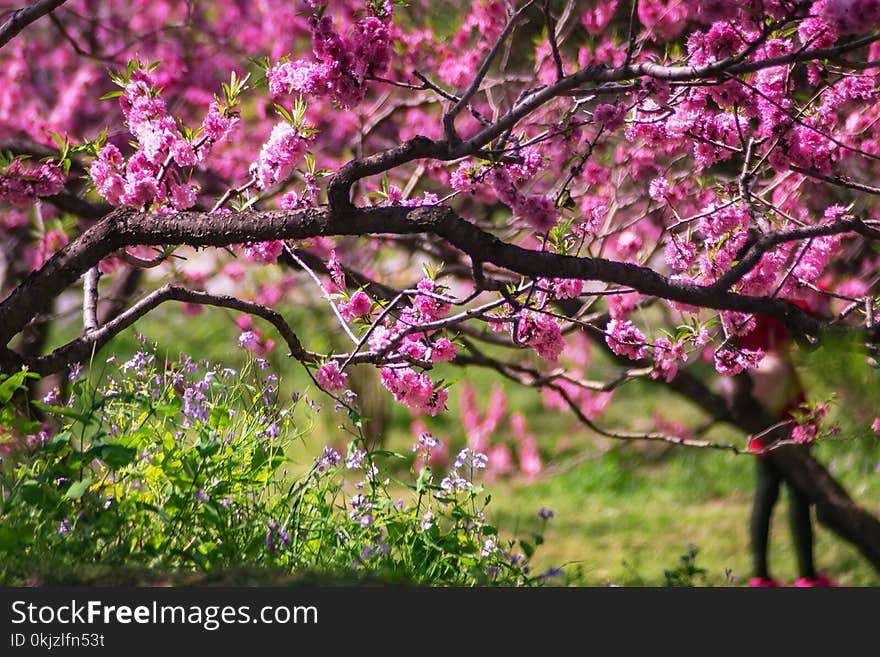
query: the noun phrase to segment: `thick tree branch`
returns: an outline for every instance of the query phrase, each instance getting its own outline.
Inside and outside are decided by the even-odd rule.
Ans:
[[[14,37],[29,25],[43,16],[51,12],[62,5],[67,0],[40,0],[28,6],[14,11],[12,15],[0,28],[0,49]]]
[[[816,336],[821,326],[819,321],[785,300],[737,294],[711,286],[700,286],[670,279],[647,267],[600,258],[578,257],[535,251],[504,242],[462,218],[447,206],[363,208],[343,214],[333,213],[325,208],[295,211],[248,211],[219,216],[201,212],[184,212],[173,215],[157,215],[125,209],[115,211],[55,254],[40,270],[33,272],[0,306],[0,345],[6,345],[35,316],[45,310],[51,301],[103,258],[126,246],[143,245],[184,244],[196,247],[224,247],[240,243],[285,239],[300,240],[319,236],[434,233],[476,261],[493,264],[526,277],[569,278],[599,281],[629,287],[643,294],[701,307],[767,315],[785,322],[799,336]],[[867,339],[876,340],[880,335],[874,328],[867,330]],[[848,228],[856,230],[859,224],[854,223]]]

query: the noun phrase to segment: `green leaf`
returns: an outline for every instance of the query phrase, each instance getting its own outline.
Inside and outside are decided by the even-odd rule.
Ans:
[[[375,450],[369,453],[372,456],[384,456],[391,457],[399,459],[407,459],[407,456],[403,454],[389,450]]]
[[[73,483],[68,489],[65,496],[69,499],[74,500],[80,499],[88,490],[90,486],[94,483],[91,476]]]
[[[90,420],[91,412],[81,412],[65,407],[49,405],[36,400],[31,403],[36,407],[53,414],[69,418],[84,424],[88,424]]]
[[[0,404],[5,404],[9,402],[17,390],[23,387],[25,379],[29,378],[33,379],[38,377],[36,374],[28,372],[25,368],[3,380],[0,384]]]
[[[127,447],[117,444],[106,444],[93,447],[85,452],[87,456],[96,458],[102,461],[111,469],[118,469],[130,464],[136,459],[137,454],[137,450],[131,447]]]
[[[48,507],[52,500],[52,497],[43,485],[38,480],[28,480],[22,486],[20,490],[20,495],[25,502],[36,507]]]

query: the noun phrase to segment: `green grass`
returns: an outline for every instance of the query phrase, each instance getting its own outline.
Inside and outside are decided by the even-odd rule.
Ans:
[[[565,565],[574,585],[662,586],[666,581],[665,571],[677,568],[691,545],[697,548],[696,565],[707,570],[701,585],[742,586],[750,575],[747,525],[753,479],[751,457],[716,451],[605,439],[572,422],[572,417],[545,411],[536,391],[507,385],[509,410],[524,412],[545,456],[546,474],[533,483],[510,478],[489,483],[486,490],[493,496],[488,512],[503,536],[528,537],[543,526],[535,514],[543,506],[556,512],[544,529],[544,540],[534,560],[537,568]],[[833,352],[805,355],[803,375],[817,396],[834,391],[838,397],[831,420],[841,423],[842,437],[861,435],[860,441],[819,445],[816,454],[861,505],[880,516],[880,473],[874,472],[879,459],[876,440],[863,432],[864,420],[873,410],[877,371],[864,371],[863,360],[837,361]],[[137,329],[170,351],[181,351],[234,366],[245,359],[234,343],[237,333],[229,315],[216,309],[193,319],[171,309],[142,322]],[[701,422],[701,412],[676,396],[648,384],[624,386],[602,419],[604,427],[649,430],[656,415],[690,424]],[[338,427],[345,419],[333,412],[332,400],[316,392],[298,364],[283,357],[283,346],[270,358],[287,391],[305,390],[325,407],[317,423],[291,456],[306,468],[325,444],[345,445],[349,436]],[[817,568],[847,586],[879,586],[880,577],[852,546],[817,524],[815,540]],[[772,527],[770,563],[775,575],[787,583],[795,580],[794,555],[787,525],[787,500],[783,494],[777,506]],[[405,407],[391,405],[384,446],[407,453],[413,440],[408,427],[412,419]],[[455,413],[459,391],[454,387],[449,401],[453,412],[426,420],[432,432],[452,444],[452,453],[464,444],[465,436]],[[471,381],[484,404],[497,377],[489,371],[472,369],[441,372],[454,382]],[[121,359],[137,348],[133,330],[128,330],[100,357],[116,351]],[[707,436],[723,442],[742,442],[744,437],[724,427],[715,427]],[[321,332],[318,325],[297,325],[302,337]]]
[[[638,459],[612,451],[534,483],[510,482],[494,485],[493,513],[500,529],[520,533],[531,531],[540,525],[535,512],[544,505],[556,512],[544,533],[546,541],[536,559],[536,567],[569,563],[581,571],[580,585],[662,586],[665,582],[664,570],[675,568],[690,544],[698,547],[697,565],[708,570],[706,583],[716,586],[741,585],[750,577],[747,527],[750,504],[751,463],[746,458],[714,453],[684,451],[671,455],[662,463],[643,464]],[[816,566],[842,584],[852,586],[880,586],[880,578],[852,546],[818,525],[815,538]],[[797,577],[793,549],[787,525],[787,500],[783,494],[777,506],[772,527],[770,561],[775,576],[790,583]],[[877,499],[876,493],[872,498],[860,500],[863,504]]]

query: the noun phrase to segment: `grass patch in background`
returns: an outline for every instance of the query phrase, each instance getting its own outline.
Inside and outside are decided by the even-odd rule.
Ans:
[[[748,521],[754,475],[751,458],[717,451],[607,440],[572,422],[571,416],[546,411],[538,392],[505,383],[509,409],[523,412],[544,456],[546,472],[536,482],[506,477],[485,485],[493,497],[488,518],[502,534],[525,538],[544,525],[537,515],[539,508],[553,509],[555,516],[546,524],[545,541],[533,560],[535,569],[566,565],[573,585],[661,586],[670,583],[667,573],[683,566],[693,545],[697,551],[691,561],[706,572],[693,583],[718,586],[741,585],[749,578]],[[880,475],[875,470],[879,461],[876,441],[864,425],[876,411],[877,374],[857,351],[830,348],[800,355],[801,372],[814,400],[836,393],[830,421],[840,424],[842,444],[828,441],[814,448],[815,453],[861,505],[880,516]],[[179,351],[238,367],[248,356],[236,346],[234,315],[213,309],[193,319],[173,310],[147,318],[138,328],[170,353]],[[326,445],[344,446],[350,437],[339,425],[347,423],[344,416],[333,413],[333,401],[316,392],[299,364],[286,359],[283,344],[268,359],[282,375],[282,394],[306,390],[325,408],[318,417],[294,418],[306,435],[290,447],[289,456],[305,470]],[[653,385],[638,383],[622,387],[601,420],[603,427],[650,431],[656,416],[692,425],[704,419],[700,411],[680,398]],[[880,586],[880,578],[854,548],[816,523],[816,560],[818,568],[844,585]],[[770,563],[775,575],[788,583],[796,579],[794,555],[787,524],[787,499],[783,492],[775,511],[771,537]],[[413,441],[408,410],[391,404],[384,447],[408,454]],[[466,442],[457,414],[458,388],[454,387],[450,399],[451,412],[428,420],[430,431],[451,443],[451,455]],[[498,375],[483,369],[448,371],[449,380],[474,383],[480,405],[485,403]],[[133,330],[127,331],[101,355],[118,352],[121,360],[139,348]],[[295,326],[306,341],[322,330],[308,313],[295,312]],[[708,436],[721,442],[744,443],[744,436],[726,427],[714,427]]]

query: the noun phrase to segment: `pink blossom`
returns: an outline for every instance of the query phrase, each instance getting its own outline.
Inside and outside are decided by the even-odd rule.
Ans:
[[[190,208],[196,204],[197,198],[197,187],[191,184],[179,184],[170,183],[171,193],[171,202],[175,209],[180,210],[184,210]]]
[[[621,258],[630,258],[636,255],[642,247],[643,243],[642,237],[633,230],[626,230],[618,235],[616,241],[616,249]]]
[[[343,317],[346,321],[350,321],[355,318],[369,315],[372,309],[372,301],[365,292],[359,290],[352,295],[349,301],[339,303],[338,307]]]
[[[319,385],[326,390],[338,390],[342,389],[346,386],[349,375],[341,370],[338,362],[331,360],[319,368],[315,373],[315,377]]]
[[[611,20],[618,5],[618,0],[600,0],[595,7],[585,9],[581,15],[581,22],[588,33],[595,36],[603,33]]]
[[[793,428],[791,436],[793,441],[800,444],[811,444],[816,441],[818,430],[817,422],[809,421],[802,424],[798,424]]]
[[[412,306],[417,312],[419,317],[424,321],[431,321],[442,318],[451,310],[451,304],[441,299],[437,298],[436,285],[432,279],[426,277],[420,280],[416,288],[425,294],[417,294],[413,300]]]
[[[664,256],[668,265],[675,271],[684,271],[688,270],[696,259],[696,245],[689,241],[682,240],[674,235],[670,235],[665,244],[664,249]]]
[[[533,195],[526,198],[520,203],[515,206],[516,212],[538,232],[543,233],[549,231],[558,224],[559,212],[553,200],[547,196],[541,195]]]
[[[833,27],[840,34],[845,34],[865,32],[880,26],[880,4],[872,0],[821,0],[813,4],[813,10],[823,20]]]
[[[457,168],[450,176],[449,184],[451,188],[459,192],[464,193],[475,194],[479,187],[475,180],[473,165],[464,161],[459,164]]]
[[[264,242],[250,243],[245,247],[244,258],[251,262],[260,262],[266,264],[274,264],[284,249],[284,243],[280,240],[273,240]]]
[[[4,169],[0,171],[0,201],[8,201],[22,207],[26,207],[33,204],[37,197],[53,196],[62,190],[65,179],[64,171],[54,163],[47,163],[35,168],[25,168],[21,159],[16,159]]]
[[[433,362],[448,362],[453,360],[457,353],[458,347],[446,338],[440,338],[433,341],[430,357]]]
[[[649,185],[649,196],[653,199],[659,201],[664,201],[669,193],[670,191],[670,186],[668,180],[661,178],[654,178]]]
[[[410,335],[406,337],[397,348],[397,352],[412,359],[422,359],[426,354],[428,347],[419,337]]]
[[[219,103],[215,99],[209,106],[208,111],[202,123],[203,133],[206,137],[214,142],[222,142],[226,140],[239,121],[239,116],[235,113],[227,109],[221,107]]]
[[[270,94],[275,97],[287,94],[296,93],[308,96],[325,94],[329,92],[329,83],[333,73],[333,68],[324,62],[311,62],[303,60],[281,62],[272,67],[267,73]]]
[[[539,356],[551,362],[556,362],[565,347],[565,342],[558,323],[554,318],[542,313],[534,313],[523,309],[516,327],[516,336],[517,341],[527,344],[534,349]]]
[[[688,357],[681,342],[672,343],[668,338],[662,337],[656,340],[654,344],[654,369],[651,373],[652,378],[661,378],[667,382],[672,380],[678,372],[680,362],[686,361]]]
[[[175,163],[179,166],[184,167],[196,165],[198,158],[196,152],[192,144],[182,139],[178,139],[173,141],[170,147],[170,153]]]
[[[756,368],[764,356],[763,350],[752,350],[742,349],[724,348],[715,351],[714,361],[716,370],[721,374],[732,376],[737,374],[747,369]]]
[[[393,332],[386,327],[379,325],[373,329],[368,340],[368,344],[371,350],[375,352],[381,351],[387,347],[394,336]]]
[[[880,417],[876,417],[873,421],[871,425],[871,429],[876,433],[880,434]]]
[[[427,375],[423,373],[419,373],[409,367],[399,368],[385,367],[380,372],[380,380],[383,386],[391,392],[397,402],[401,402],[417,412],[423,412],[433,416],[444,409],[448,396],[448,390],[444,388],[436,389]]]
[[[560,299],[577,298],[583,291],[584,281],[580,279],[571,279],[555,278],[550,283],[550,293],[553,299]]]
[[[827,48],[833,46],[837,39],[837,34],[833,27],[821,19],[815,17],[811,17],[803,20],[798,27],[798,34],[803,44],[809,44],[809,48]]]
[[[623,320],[611,319],[606,328],[606,342],[613,352],[618,355],[625,356],[633,360],[637,360],[646,356],[648,347],[644,336],[638,328],[629,320]]]
[[[749,220],[747,209],[741,205],[728,205],[705,213],[698,221],[697,225],[699,229],[708,239],[716,240],[728,233],[748,226]]]
[[[600,103],[594,110],[593,117],[596,123],[602,125],[607,132],[614,132],[624,125],[627,109],[626,105],[622,103],[611,104],[607,103]]]
[[[251,167],[251,172],[255,177],[259,188],[264,189],[287,177],[291,169],[302,157],[311,139],[290,123],[283,121],[274,126],[268,139],[262,148],[257,161]]]
[[[157,176],[160,168],[141,151],[137,151],[129,160],[126,169],[123,191],[119,201],[124,204],[138,209],[150,204],[159,192]]]

